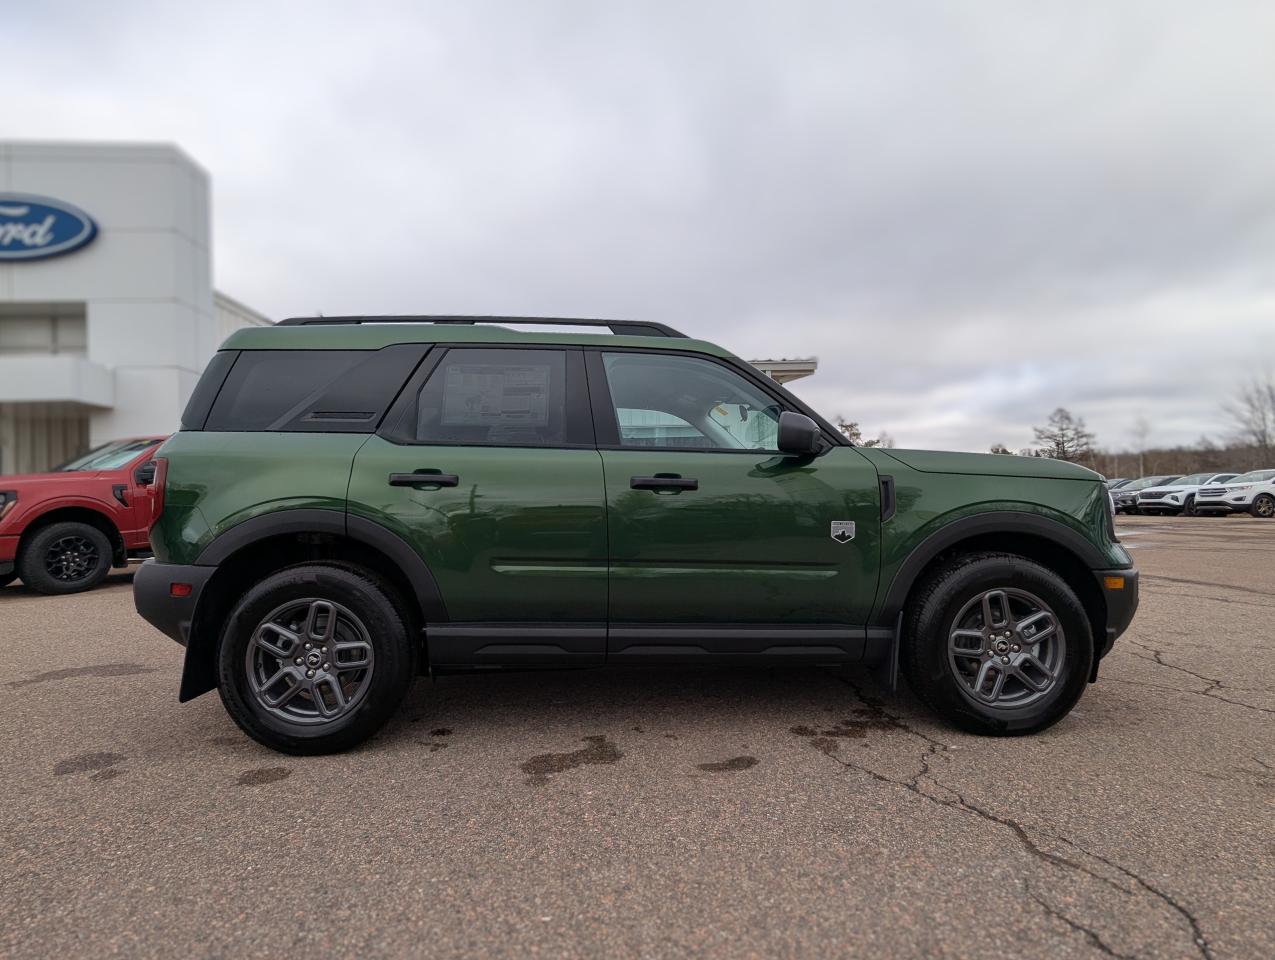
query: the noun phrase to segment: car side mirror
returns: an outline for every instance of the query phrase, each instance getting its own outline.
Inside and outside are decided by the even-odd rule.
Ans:
[[[148,486],[154,483],[156,474],[156,466],[154,461],[150,460],[140,465],[135,472],[134,477],[137,484],[143,486]]]
[[[778,424],[777,445],[780,452],[792,455],[814,455],[823,451],[825,445],[820,428],[811,418],[795,412],[787,411],[781,414]]]

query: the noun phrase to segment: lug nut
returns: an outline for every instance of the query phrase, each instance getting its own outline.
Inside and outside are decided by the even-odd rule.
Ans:
[[[302,658],[297,657],[294,661],[296,665],[302,665],[304,661],[303,662],[303,658]]]
[[[1011,645],[1011,650],[1015,652],[1019,652],[1021,648],[1019,644],[1016,643]]]
[[[329,663],[325,662],[322,666],[323,670],[327,671],[331,668],[330,667]]]
[[[313,678],[315,675],[315,671],[311,669],[306,671],[307,678]]]
[[[1001,659],[1003,664],[1007,664],[1010,662],[1010,658],[1007,656],[1003,656]]]
[[[312,648],[312,644],[308,643],[304,644],[304,649],[309,650],[313,649]]]

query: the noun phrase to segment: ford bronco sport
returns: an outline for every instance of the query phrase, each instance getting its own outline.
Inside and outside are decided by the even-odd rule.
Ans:
[[[229,713],[249,736],[282,752],[313,753],[347,748],[367,738],[388,719],[419,673],[628,664],[750,663],[875,664],[892,681],[899,668],[930,707],[962,728],[988,734],[1023,734],[1049,726],[1070,711],[1136,608],[1138,576],[1114,534],[1110,499],[1100,477],[1084,468],[1050,459],[859,448],[777,384],[726,351],[654,323],[497,318],[370,317],[297,319],[233,334],[210,363],[183,414],[182,429],[159,450],[156,482],[163,509],[151,534],[155,555],[135,576],[135,600],[140,614],[186,648],[180,701],[217,689]],[[519,332],[517,324],[572,325],[572,332]]]

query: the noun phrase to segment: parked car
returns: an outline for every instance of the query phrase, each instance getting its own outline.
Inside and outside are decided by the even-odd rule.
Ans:
[[[1116,490],[1130,482],[1130,478],[1118,478],[1114,479],[1105,480],[1108,490],[1112,491]]]
[[[1117,512],[1130,513],[1138,513],[1138,494],[1141,490],[1171,483],[1179,479],[1179,475],[1159,475],[1133,480],[1117,491],[1112,491],[1113,498]]]
[[[1193,516],[1198,492],[1202,486],[1224,484],[1238,475],[1234,472],[1212,474],[1208,473],[1195,474],[1182,477],[1170,483],[1145,488],[1138,492],[1137,501],[1138,511],[1143,514],[1182,515]]]
[[[724,349],[652,323],[589,321],[612,334],[521,332],[465,318],[322,318],[237,331],[209,364],[182,418],[182,428],[157,454],[161,514],[151,534],[156,556],[135,575],[135,602],[142,616],[186,647],[180,700],[217,689],[229,713],[248,735],[282,752],[310,753],[348,748],[377,731],[403,699],[416,673],[617,664],[800,663],[898,664],[927,704],[956,725],[985,734],[1022,734],[1046,728],[1070,711],[1137,607],[1137,572],[1115,537],[1107,490],[1095,472],[1054,459],[856,447],[788,391]]]
[[[1197,495],[1195,506],[1197,513],[1222,514],[1233,512],[1248,512],[1255,517],[1269,519],[1275,516],[1275,469],[1262,469],[1236,476],[1223,485],[1209,485],[1201,488]]]
[[[152,483],[155,469],[149,459],[165,438],[149,437],[112,441],[46,473],[0,477],[0,587],[19,577],[27,587],[42,594],[66,594],[86,590],[102,582],[113,566],[124,567],[130,557],[149,554],[148,531],[153,519]]]

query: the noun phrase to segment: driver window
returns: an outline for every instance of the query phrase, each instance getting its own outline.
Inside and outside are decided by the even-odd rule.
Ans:
[[[670,354],[604,353],[603,358],[611,398],[618,422],[621,446],[636,447],[777,451],[778,420],[782,409],[771,397],[732,370],[710,361]]]

